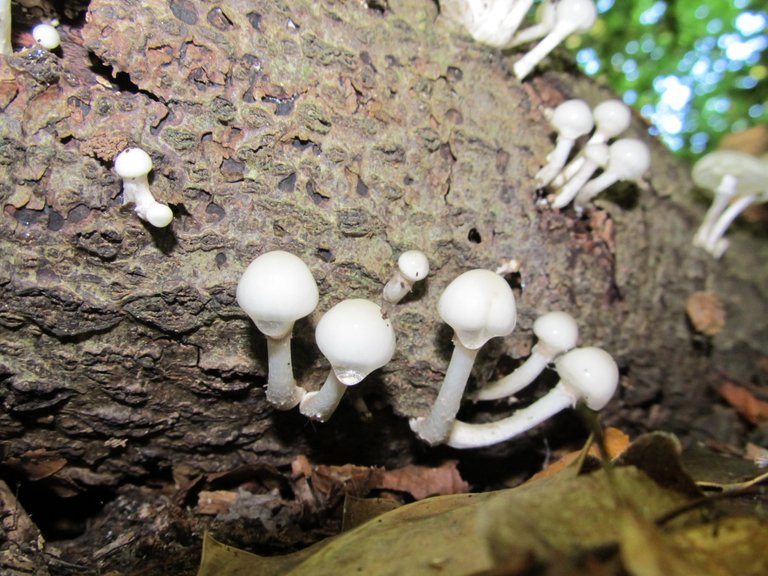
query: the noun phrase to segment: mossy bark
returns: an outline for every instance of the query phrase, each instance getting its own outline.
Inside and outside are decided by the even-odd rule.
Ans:
[[[517,56],[481,46],[440,16],[430,0],[285,2],[231,0],[217,4],[172,0],[93,0],[83,24],[63,26],[64,45],[56,55],[33,49],[0,59],[0,198],[3,210],[0,220],[0,435],[15,473],[26,478],[40,453],[64,463],[42,481],[66,495],[164,475],[188,476],[262,462],[283,466],[302,453],[319,460],[396,464],[421,456],[425,448],[411,436],[406,419],[426,413],[437,392],[451,352],[451,333],[435,313],[441,290],[462,271],[520,261],[520,273],[513,276],[520,320],[513,336],[494,340],[480,355],[473,375],[478,384],[492,377],[498,365],[526,356],[533,343],[531,323],[546,310],[566,310],[578,319],[582,344],[602,346],[615,356],[623,371],[621,394],[607,410],[607,421],[630,430],[653,428],[710,435],[714,386],[725,376],[742,381],[765,378],[759,367],[767,343],[766,308],[768,245],[749,230],[737,226],[727,256],[717,262],[690,244],[707,205],[693,194],[687,168],[646,135],[646,125],[637,117],[630,131],[650,144],[654,162],[645,187],[617,186],[588,217],[537,207],[534,176],[554,144],[543,110],[578,96],[594,105],[612,94],[569,67],[541,69],[521,84],[510,72]],[[347,402],[327,425],[312,426],[295,413],[276,413],[265,403],[266,343],[233,299],[238,277],[256,255],[278,247],[303,257],[319,282],[322,300],[316,312],[296,325],[293,343],[297,380],[309,389],[318,389],[328,369],[312,338],[319,315],[344,297],[379,299],[399,253],[409,249],[425,250],[431,262],[430,278],[388,313],[397,329],[398,349],[394,360],[359,389],[373,415],[368,421]],[[150,189],[177,215],[169,229],[152,229],[121,203],[121,182],[110,169],[113,157],[128,144],[142,146],[155,160]],[[693,334],[685,318],[686,299],[703,288],[720,294],[729,316],[724,330],[709,341]]]

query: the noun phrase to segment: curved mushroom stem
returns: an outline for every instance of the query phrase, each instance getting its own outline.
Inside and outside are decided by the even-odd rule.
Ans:
[[[475,399],[480,401],[495,400],[511,396],[518,392],[532,383],[541,373],[546,367],[551,360],[549,356],[539,353],[538,345],[533,348],[529,357],[510,374],[491,384],[479,390],[475,395]]]
[[[574,200],[574,204],[578,207],[583,207],[601,192],[619,181],[620,177],[617,173],[609,171],[605,171],[597,177],[585,184],[577,194]]]
[[[338,406],[346,390],[347,386],[341,383],[332,368],[319,391],[311,392],[306,393],[300,403],[300,412],[308,418],[322,422],[326,422],[333,414]]]
[[[414,418],[410,420],[410,427],[421,439],[431,445],[439,444],[445,441],[449,434],[453,423],[458,412],[463,394],[473,366],[478,350],[466,348],[458,339],[454,337],[454,348],[447,372],[443,383],[430,413],[427,417]]]
[[[711,253],[716,258],[720,258],[727,248],[727,243],[722,243],[721,240],[731,223],[750,205],[756,200],[757,195],[752,194],[738,198],[725,209],[711,228],[706,240],[705,249]]]
[[[490,446],[513,438],[533,428],[559,412],[575,404],[574,396],[562,383],[558,383],[550,392],[526,408],[517,410],[513,415],[498,421],[481,424],[470,424],[455,420],[446,444],[451,447],[463,449]]]
[[[515,0],[512,4],[502,22],[501,26],[506,29],[511,37],[515,34],[526,15],[533,4],[533,0]]]
[[[737,180],[733,175],[724,176],[715,190],[715,194],[711,204],[705,216],[694,237],[693,244],[700,247],[706,247],[712,228],[713,227],[736,193]]]
[[[279,410],[290,410],[299,404],[306,393],[304,389],[296,385],[292,370],[291,347],[291,332],[287,336],[280,338],[267,337],[268,355],[268,377],[266,395],[267,401]]]
[[[547,157],[547,164],[539,170],[535,177],[537,181],[538,186],[542,188],[551,183],[557,176],[566,164],[569,155],[574,144],[574,140],[565,138],[559,138],[554,149]]]
[[[559,209],[563,208],[569,204],[588,181],[599,167],[597,163],[587,158],[585,158],[578,172],[569,180],[563,186],[557,193],[551,204],[553,208]]]
[[[537,40],[547,35],[552,29],[556,23],[555,6],[552,2],[548,1],[540,6],[539,10],[540,22],[516,33],[507,48],[515,47],[524,44]]]

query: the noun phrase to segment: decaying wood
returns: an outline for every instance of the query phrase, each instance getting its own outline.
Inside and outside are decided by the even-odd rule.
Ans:
[[[537,208],[533,177],[554,143],[542,110],[577,95],[595,104],[611,94],[570,70],[541,71],[522,84],[509,72],[516,56],[480,46],[441,18],[430,0],[288,2],[231,0],[217,4],[174,0],[93,0],[83,24],[62,26],[63,46],[57,55],[31,49],[0,60],[0,201],[0,398],[0,434],[12,474],[27,481],[47,467],[41,481],[62,496],[154,478],[209,473],[262,462],[285,467],[298,455],[378,465],[406,464],[426,450],[409,433],[406,418],[424,413],[435,396],[450,354],[452,333],[436,316],[436,302],[443,288],[461,271],[518,260],[521,271],[509,277],[518,295],[519,326],[512,336],[483,350],[474,375],[479,383],[531,350],[533,320],[546,310],[564,309],[578,318],[582,343],[604,347],[617,357],[623,373],[621,394],[607,411],[607,419],[631,431],[652,427],[707,436],[712,388],[724,373],[736,381],[757,378],[768,335],[765,322],[767,244],[748,230],[735,229],[727,256],[716,262],[690,242],[707,204],[695,196],[686,169],[652,140],[653,167],[645,187],[618,186],[589,217]],[[328,367],[314,345],[313,328],[322,312],[346,296],[378,299],[399,252],[419,247],[430,256],[430,278],[401,304],[387,309],[397,329],[398,351],[394,360],[357,392],[372,412],[367,419],[347,402],[330,424],[313,425],[294,413],[276,413],[264,402],[265,342],[233,300],[238,277],[254,256],[273,248],[287,249],[305,259],[318,280],[322,297],[318,310],[295,327],[294,352],[297,377],[308,389],[318,388]],[[111,170],[112,157],[128,144],[142,146],[154,159],[151,188],[177,215],[169,230],[152,229],[121,204],[121,182]],[[717,294],[727,311],[727,324],[705,345],[692,333],[684,312],[688,297],[701,289]],[[636,118],[631,133],[644,139],[645,126]]]

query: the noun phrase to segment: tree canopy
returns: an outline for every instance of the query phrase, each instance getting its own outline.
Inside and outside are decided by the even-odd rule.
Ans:
[[[768,91],[766,55],[768,15],[762,3],[755,0],[668,0],[596,0],[600,18],[590,33],[572,41],[570,46],[576,53],[579,64],[587,74],[604,79],[622,94],[626,103],[636,108],[653,123],[652,132],[657,133],[672,151],[684,157],[695,157],[716,147],[722,136],[768,121]]]

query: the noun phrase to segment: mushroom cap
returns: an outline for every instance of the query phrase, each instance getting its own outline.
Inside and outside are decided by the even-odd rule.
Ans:
[[[583,399],[586,405],[593,410],[600,410],[609,402],[618,385],[619,377],[618,367],[611,355],[599,348],[593,347],[586,347],[573,349],[556,359],[555,364],[562,385],[574,395],[575,399]]]
[[[593,111],[593,118],[598,130],[608,138],[612,138],[622,133],[629,127],[631,120],[631,112],[628,106],[619,100],[613,99],[602,102],[595,107]]]
[[[307,265],[298,257],[285,251],[275,250],[261,255],[251,262],[242,275],[237,285],[236,296],[238,304],[254,322],[261,332],[271,338],[282,338],[289,334],[295,321],[311,313],[317,305],[319,297],[317,285]]]
[[[692,177],[695,184],[701,188],[709,190],[716,190],[725,176],[730,176],[736,179],[736,194],[741,195],[760,193],[768,188],[768,163],[748,154],[742,152],[729,150],[719,150],[705,155],[694,164],[692,171]]]
[[[454,329],[456,336],[464,347],[471,349],[479,349],[492,337],[508,335],[514,329],[516,321],[516,306],[513,292],[505,280],[497,274],[488,270],[476,269],[461,274],[446,287],[438,302],[438,311],[442,319]]]
[[[348,299],[337,304],[325,313],[317,324],[315,335],[318,348],[328,360],[339,381],[348,386],[357,384],[373,371],[387,364],[394,354],[396,341],[394,330],[389,320],[384,318],[381,309],[377,304],[365,299]]]
[[[597,11],[593,0],[561,0],[557,5],[556,9],[557,23],[568,23],[570,28],[577,30],[588,30],[593,26],[597,18]]]
[[[591,110],[585,101],[578,99],[572,99],[564,102],[557,106],[552,114],[550,122],[557,130],[562,137],[573,140],[588,133],[592,130],[594,123]]]
[[[58,31],[53,25],[43,23],[35,26],[32,31],[33,39],[44,48],[48,50],[54,50],[60,46],[61,37]]]
[[[149,223],[156,227],[160,228],[168,226],[172,221],[174,216],[172,211],[168,205],[157,202],[154,202],[146,209],[145,218]]]
[[[599,142],[597,143],[588,143],[585,147],[583,153],[585,158],[598,165],[599,166],[605,166],[609,160],[610,154],[610,149],[608,145]]]
[[[135,178],[145,176],[152,170],[153,164],[150,156],[143,150],[139,148],[129,148],[122,151],[114,160],[114,167],[117,174],[122,178]]]
[[[422,251],[416,250],[410,250],[403,253],[398,259],[398,267],[400,272],[405,279],[412,283],[422,280],[429,274],[429,262],[426,256]]]
[[[569,350],[576,345],[578,337],[578,327],[576,322],[572,316],[565,312],[557,311],[553,311],[545,314],[536,319],[533,325],[533,330],[539,341],[557,352]]]
[[[621,180],[634,180],[639,178],[649,169],[651,161],[650,152],[647,145],[639,139],[629,138],[625,138],[616,141],[610,145],[609,152],[609,170],[618,175]]]

